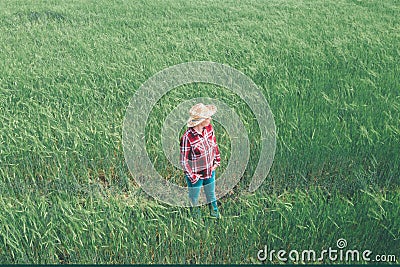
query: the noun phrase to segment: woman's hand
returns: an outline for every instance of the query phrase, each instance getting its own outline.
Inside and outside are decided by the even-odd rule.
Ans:
[[[211,168],[212,171],[214,171],[218,166],[214,164]]]
[[[201,177],[201,175],[199,174],[194,174],[194,178],[195,176],[194,181],[191,181],[192,184],[194,184],[198,182]]]

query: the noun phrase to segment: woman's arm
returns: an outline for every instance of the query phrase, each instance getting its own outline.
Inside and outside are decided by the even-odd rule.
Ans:
[[[214,165],[219,166],[220,166],[220,160],[221,162],[219,148],[217,143],[215,134],[213,134],[213,140],[215,144],[215,153],[216,153],[214,161]]]
[[[191,148],[191,147],[188,136],[187,135],[183,135],[181,139],[180,144],[180,163],[183,169],[185,174],[189,176],[189,178],[192,183],[196,183],[199,179],[200,175],[193,173],[193,172],[190,165],[189,164],[189,155]]]
[[[214,130],[211,124],[210,125],[210,130],[211,134],[210,137],[212,140],[214,144],[215,156],[213,164],[212,170],[215,170],[219,165],[220,167],[220,161],[221,161],[220,157],[220,153],[216,138]]]

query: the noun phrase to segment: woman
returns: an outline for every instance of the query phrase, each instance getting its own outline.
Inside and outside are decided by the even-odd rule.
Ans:
[[[186,124],[188,128],[180,139],[180,162],[184,171],[189,190],[189,197],[192,206],[196,206],[198,202],[201,186],[204,186],[205,193],[210,210],[210,215],[216,218],[220,217],[217,205],[215,193],[215,170],[220,164],[220,155],[212,125],[210,124],[211,116],[217,111],[216,106],[212,105],[205,105],[202,103],[198,103],[189,110],[190,117]],[[196,216],[200,215],[200,207],[191,208]]]

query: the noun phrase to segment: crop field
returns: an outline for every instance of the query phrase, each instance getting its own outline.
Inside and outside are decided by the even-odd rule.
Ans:
[[[1,0],[0,5],[0,264],[115,263],[123,264],[142,263],[264,263],[303,262],[297,259],[284,259],[275,253],[271,259],[260,259],[260,250],[314,250],[318,253],[329,248],[346,250],[371,251],[370,259],[348,260],[326,256],[311,263],[366,263],[380,260],[400,264],[400,2],[396,0],[297,0],[203,1],[53,0],[33,1]],[[158,72],[177,64],[194,61],[212,61],[231,66],[251,78],[265,97],[273,113],[276,127],[276,151],[273,164],[260,188],[252,193],[246,191],[260,157],[260,128],[247,104],[227,88],[202,83],[180,86],[169,92],[154,106],[146,126],[146,148],[158,172],[171,181],[184,185],[184,172],[171,164],[162,151],[160,127],[168,114],[181,102],[198,97],[218,99],[234,109],[246,128],[251,150],[250,158],[240,183],[226,196],[217,201],[223,218],[216,220],[209,217],[207,207],[203,206],[201,219],[192,219],[187,208],[169,206],[148,196],[135,181],[135,173],[130,173],[125,160],[122,139],[124,117],[130,100],[141,85]],[[219,121],[212,121],[221,153],[221,166],[216,170],[217,178],[225,170],[231,154],[229,133]],[[347,242],[339,248],[339,240]]]

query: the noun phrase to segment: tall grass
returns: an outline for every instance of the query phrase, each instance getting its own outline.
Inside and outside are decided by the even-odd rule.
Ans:
[[[183,208],[166,207],[145,198],[141,193],[137,196],[122,196],[113,192],[101,192],[93,189],[84,196],[73,196],[64,193],[50,194],[45,196],[35,193],[27,194],[21,201],[11,197],[1,197],[1,218],[8,222],[2,226],[2,263],[71,263],[75,262],[86,263],[202,263],[257,263],[257,251],[267,246],[271,249],[301,250],[310,249],[320,251],[329,247],[336,248],[336,242],[340,237],[347,240],[349,249],[372,250],[374,254],[399,253],[397,248],[399,232],[398,212],[399,196],[398,192],[386,191],[375,192],[370,188],[350,197],[334,194],[317,188],[311,191],[284,192],[280,195],[255,194],[233,200],[229,198],[222,206],[223,220],[218,221],[204,216],[202,220],[193,220]],[[204,206],[203,215],[208,210]]]
[[[400,145],[399,47],[399,6],[396,1],[249,1],[245,2],[177,1],[156,2],[152,1],[66,1],[62,3],[6,0],[0,3],[0,243],[0,263],[257,263],[256,252],[266,244],[274,248],[317,249],[334,245],[338,238],[346,238],[349,245],[383,254],[390,253],[399,255],[399,155]],[[230,195],[220,201],[223,220],[216,222],[205,217],[203,221],[193,221],[184,209],[168,207],[149,199],[135,183],[125,164],[121,141],[122,123],[129,100],[140,85],[157,72],[172,65],[197,60],[213,61],[230,65],[248,75],[261,89],[274,113],[277,130],[277,148],[273,166],[261,189],[254,195],[241,194],[255,169],[259,144],[259,129],[249,107],[227,89],[204,85],[183,86],[172,91],[159,102],[149,121],[147,136],[154,139],[148,146],[151,156],[160,158],[158,170],[179,182],[181,171],[173,168],[159,151],[159,123],[180,101],[201,96],[215,97],[233,107],[244,122],[253,152],[242,181]],[[229,159],[230,136],[220,124],[214,123],[224,163]]]

